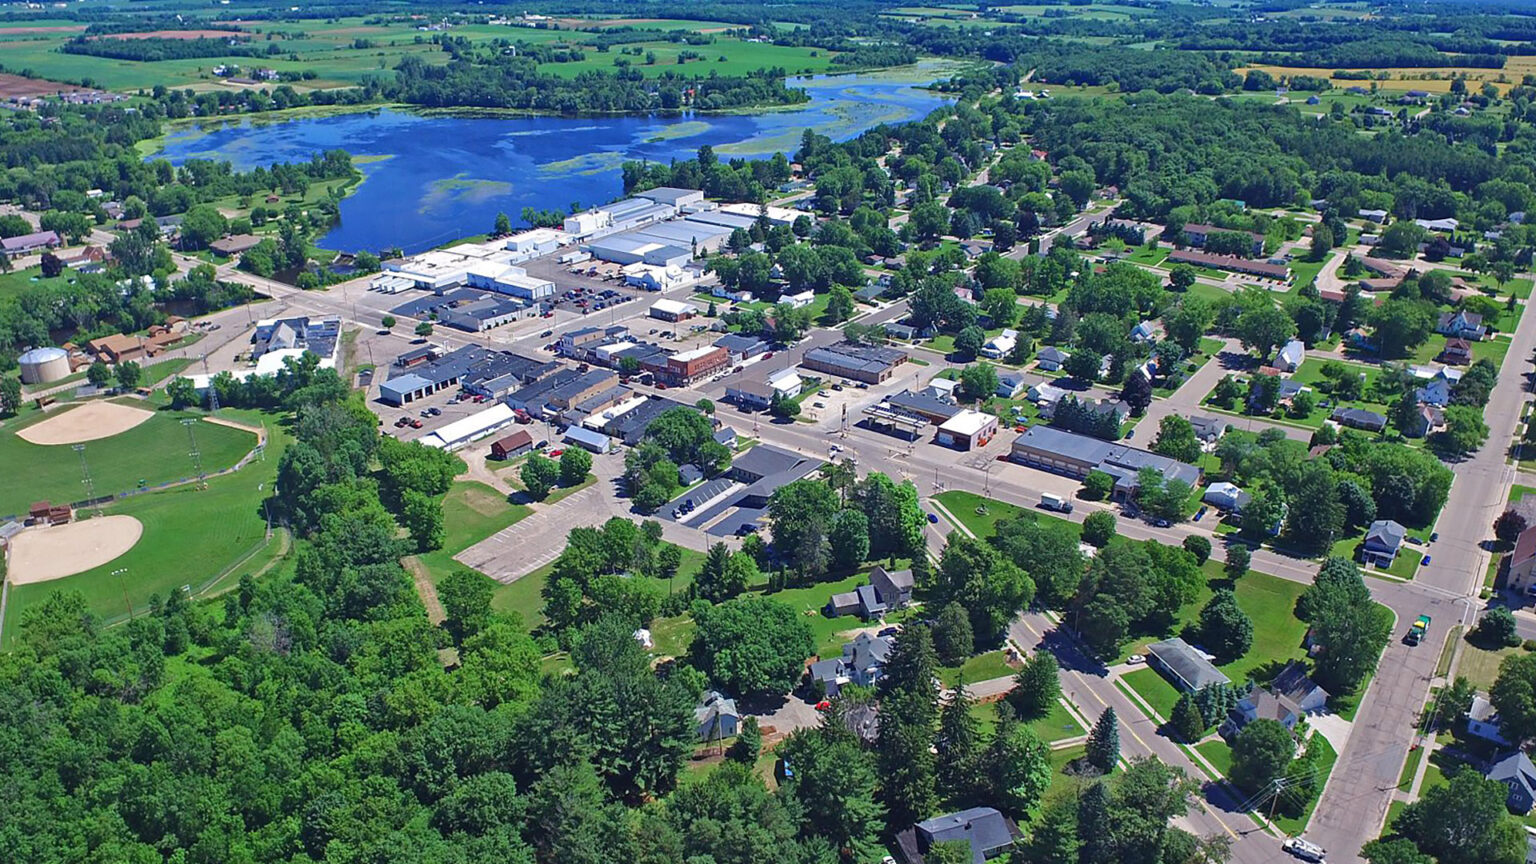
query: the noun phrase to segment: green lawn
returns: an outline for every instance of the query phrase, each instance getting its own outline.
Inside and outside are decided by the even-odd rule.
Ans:
[[[1230,746],[1223,740],[1218,737],[1195,745],[1195,749],[1211,763],[1222,777],[1228,776],[1231,772],[1232,754]]]
[[[1491,689],[1497,677],[1499,666],[1506,657],[1520,654],[1522,650],[1519,646],[1492,650],[1482,648],[1464,639],[1457,674],[1465,677],[1477,688],[1484,691]]]
[[[1427,748],[1415,745],[1408,755],[1401,773],[1397,788],[1405,791],[1410,788],[1412,780],[1416,774],[1419,766],[1422,764]]]
[[[1071,533],[1074,538],[1080,533],[1080,526],[1076,523],[1052,515],[1036,508],[1028,508],[987,498],[967,491],[950,490],[939,494],[936,498],[957,520],[979,538],[984,539],[993,535],[997,522],[1030,514],[1043,526]],[[976,512],[982,507],[986,512]]]
[[[1314,733],[1308,742],[1308,748],[1316,748],[1320,756],[1316,770],[1316,780],[1320,793],[1307,805],[1299,816],[1289,816],[1276,812],[1273,822],[1288,834],[1294,836],[1303,833],[1321,795],[1321,791],[1337,759],[1337,754],[1324,736],[1319,733]]]
[[[131,550],[108,563],[88,571],[54,581],[12,587],[6,612],[6,640],[14,639],[14,627],[24,610],[58,589],[82,591],[94,613],[112,621],[126,614],[126,603],[142,614],[150,594],[164,595],[186,584],[197,594],[229,574],[232,567],[240,573],[256,573],[287,549],[277,534],[268,542],[263,504],[271,492],[278,461],[272,454],[234,474],[211,479],[206,490],[188,486],[127,498],[106,508],[107,515],[132,515],[143,524],[143,536]],[[121,567],[128,569],[122,580],[110,574]]]
[[[96,496],[125,493],[139,488],[197,476],[191,457],[188,433],[179,420],[203,416],[198,412],[175,412],[161,410],[148,420],[115,436],[85,443],[85,454]],[[80,457],[70,445],[36,445],[14,434],[20,429],[62,415],[58,412],[33,415],[31,422],[0,430],[0,464],[27,467],[27,481],[0,484],[0,514],[25,514],[30,503],[44,499],[62,503],[86,499]],[[225,426],[199,422],[193,428],[204,471],[210,473],[231,467],[257,444],[254,434]]]
[[[18,296],[29,291],[50,287],[63,287],[71,284],[76,280],[72,271],[53,278],[42,278],[40,266],[0,274],[0,300]]]
[[[1030,722],[1030,727],[1043,742],[1051,743],[1084,735],[1086,732],[1072,714],[1058,702],[1052,708],[1046,715]],[[984,735],[991,735],[995,730],[997,722],[997,703],[977,703],[972,705],[970,713],[976,719],[979,731]]]
[[[1383,571],[1389,575],[1406,580],[1411,580],[1416,576],[1423,554],[1411,546],[1405,546],[1399,552],[1391,566]],[[1339,540],[1334,544],[1331,554],[1340,557],[1345,557],[1358,563],[1358,548],[1363,542],[1363,537],[1354,536]]]
[[[427,569],[434,586],[450,573],[466,566],[453,560],[454,555],[526,517],[532,511],[527,506],[508,503],[506,496],[486,485],[472,481],[454,482],[442,502],[445,530],[445,541],[442,548],[416,557]]]
[[[1000,650],[994,650],[968,658],[959,666],[939,668],[939,677],[945,687],[953,688],[962,677],[967,684],[972,684],[993,679],[1012,676],[1016,670],[1007,664],[1005,653]]]
[[[1179,691],[1156,670],[1144,667],[1121,675],[1121,681],[1133,690],[1165,720],[1169,719],[1180,695]]]

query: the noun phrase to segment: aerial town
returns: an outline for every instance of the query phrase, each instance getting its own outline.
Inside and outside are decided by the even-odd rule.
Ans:
[[[0,6],[0,463],[0,741],[0,859],[45,862],[395,861],[1147,864],[1530,864],[1536,856],[1536,318],[1529,322],[1536,199],[1536,9],[1511,6],[1087,2],[1047,6],[812,4],[626,2],[619,13],[372,3],[278,10],[227,0],[216,11],[174,0],[130,10],[88,0],[75,7]]]

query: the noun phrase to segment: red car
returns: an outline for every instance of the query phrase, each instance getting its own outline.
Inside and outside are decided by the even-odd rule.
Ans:
[[[557,449],[549,452],[549,458],[557,458],[563,455],[564,449]]]
[[[420,419],[413,418],[409,421],[409,425],[413,428],[418,429],[422,428],[424,424]]]

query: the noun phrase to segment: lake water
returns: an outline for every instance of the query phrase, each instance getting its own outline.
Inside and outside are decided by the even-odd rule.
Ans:
[[[946,101],[942,96],[915,87],[944,76],[948,71],[933,64],[921,65],[870,75],[820,76],[790,81],[808,91],[810,102],[797,108],[754,114],[561,118],[544,116],[508,117],[424,116],[404,111],[382,110],[279,122],[244,121],[170,135],[159,156],[178,164],[192,157],[228,160],[240,169],[279,162],[305,161],[324,149],[343,148],[358,158],[365,180],[341,205],[342,222],[318,242],[324,248],[348,251],[397,247],[413,252],[490,230],[497,212],[507,212],[516,225],[523,207],[566,210],[574,201],[585,207],[610,201],[622,193],[621,164],[629,159],[662,162],[693,158],[699,146],[711,145],[722,159],[737,156],[793,155],[805,128],[844,141],[874,126],[920,118]]]

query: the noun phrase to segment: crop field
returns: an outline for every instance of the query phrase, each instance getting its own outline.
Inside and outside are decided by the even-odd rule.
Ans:
[[[431,36],[406,23],[368,24],[360,17],[326,21],[230,23],[251,37],[250,46],[278,45],[282,52],[261,57],[206,57],[146,62],[62,53],[57,49],[77,32],[39,28],[25,32],[0,27],[0,66],[52,79],[27,82],[28,93],[9,94],[0,78],[0,95],[29,95],[36,87],[49,94],[70,82],[88,81],[92,86],[119,91],[131,91],[161,85],[205,90],[241,87],[212,73],[220,65],[273,69],[280,73],[313,73],[314,78],[291,84],[297,89],[320,89],[355,85],[368,76],[389,72],[408,54],[431,64],[446,64],[450,57],[431,41]],[[616,59],[621,57],[648,76],[680,71],[690,74],[738,75],[761,68],[781,67],[791,74],[812,74],[828,71],[833,52],[749,42],[721,35],[712,44],[693,46],[661,39],[663,31],[680,30],[722,35],[733,26],[722,22],[613,18],[561,20],[562,29],[480,24],[452,27],[445,34],[478,42],[501,40],[538,44],[589,44],[597,35],[592,30],[625,27],[657,31],[657,39],[599,51],[590,48],[581,62],[544,64],[543,71],[569,78],[586,71],[614,69]],[[119,34],[115,38],[223,33],[212,30]],[[679,69],[678,55],[689,50],[699,54]],[[622,54],[621,48],[640,49],[640,56]],[[654,64],[645,63],[647,51],[655,56]]]
[[[151,419],[116,436],[86,443],[84,451],[97,496],[134,491],[142,480],[149,486],[196,475],[189,454],[188,435],[178,421],[197,414],[161,411]],[[0,514],[24,514],[32,502],[45,499],[60,503],[86,499],[79,457],[69,445],[36,445],[21,439],[10,426],[0,433],[0,464],[28,466],[28,482],[0,484]],[[194,429],[204,470],[210,473],[231,467],[257,443],[251,433],[221,425],[199,422]],[[55,416],[38,414],[36,423]]]
[[[1353,71],[1366,71],[1386,75],[1381,81],[1357,80],[1333,77],[1338,68],[1276,66],[1263,64],[1241,67],[1235,70],[1239,75],[1255,69],[1267,72],[1277,78],[1282,76],[1305,75],[1330,79],[1335,88],[1362,87],[1369,89],[1373,82],[1381,89],[1396,92],[1411,90],[1422,90],[1432,94],[1449,92],[1453,77],[1465,76],[1469,90],[1479,89],[1483,83],[1491,83],[1502,92],[1518,83],[1525,74],[1536,74],[1536,57],[1510,57],[1504,69],[1456,67],[1423,68],[1411,67],[1388,67]]]

